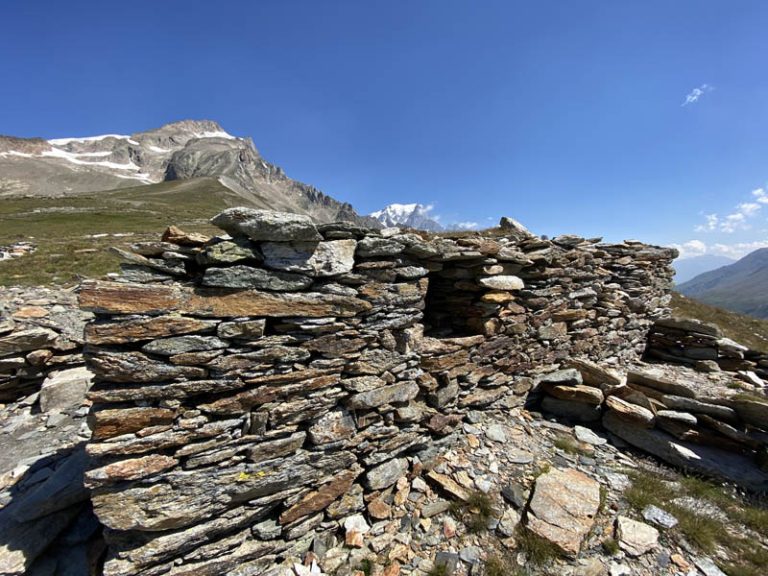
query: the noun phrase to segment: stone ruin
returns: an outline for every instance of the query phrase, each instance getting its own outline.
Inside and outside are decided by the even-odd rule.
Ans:
[[[615,245],[565,234],[549,240],[533,236],[511,220],[503,219],[501,228],[480,235],[430,236],[391,229],[371,230],[344,223],[315,225],[306,217],[240,208],[227,210],[211,221],[230,235],[211,239],[169,228],[162,241],[135,244],[119,277],[82,284],[80,306],[96,315],[85,331],[85,359],[95,376],[89,420],[93,435],[86,449],[91,459],[86,476],[94,511],[104,526],[108,550],[103,573],[110,576],[265,574],[277,558],[302,555],[320,535],[335,532],[375,494],[392,486],[403,476],[425,476],[449,492],[458,488],[430,468],[430,462],[468,412],[491,406],[508,410],[525,404],[539,373],[573,361],[587,374],[596,364],[622,366],[643,354],[650,325],[667,312],[675,251],[630,241]],[[567,385],[588,396],[589,411],[598,412],[606,401],[600,387],[584,393],[567,371],[544,384],[553,406],[568,395]],[[348,538],[355,538],[354,526],[346,526]]]

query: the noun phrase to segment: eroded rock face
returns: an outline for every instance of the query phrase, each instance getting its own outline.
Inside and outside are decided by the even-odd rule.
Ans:
[[[579,553],[583,539],[592,527],[600,504],[600,491],[598,483],[582,473],[572,469],[563,470],[555,469],[537,478],[532,498],[530,503],[527,528],[537,535],[549,541],[560,549],[566,555],[575,556]]]

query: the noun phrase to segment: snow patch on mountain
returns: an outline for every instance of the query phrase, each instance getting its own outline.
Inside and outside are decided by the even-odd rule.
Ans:
[[[380,210],[371,213],[370,216],[378,221],[386,227],[399,226],[431,231],[438,231],[444,229],[435,218],[428,215],[433,210],[433,206],[416,203],[403,204],[397,203],[393,203]]]

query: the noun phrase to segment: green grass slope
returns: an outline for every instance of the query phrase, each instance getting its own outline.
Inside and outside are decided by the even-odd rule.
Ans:
[[[98,277],[118,269],[118,259],[109,252],[109,247],[145,239],[158,239],[159,233],[170,224],[206,233],[216,231],[207,223],[210,217],[227,207],[249,203],[213,178],[190,179],[59,198],[5,198],[0,203],[0,247],[24,239],[37,244],[37,251],[24,257],[0,262],[0,285],[74,284],[82,277]],[[130,234],[121,237],[114,234]]]

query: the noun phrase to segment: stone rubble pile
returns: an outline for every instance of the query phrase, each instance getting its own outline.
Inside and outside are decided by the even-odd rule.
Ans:
[[[719,326],[685,318],[670,317],[657,320],[653,325],[649,333],[646,353],[648,357],[667,362],[692,365],[698,370],[707,372],[719,370],[736,371],[744,382],[760,388],[766,387],[768,379],[768,354],[751,349],[723,336]]]
[[[89,467],[84,448],[90,433],[86,420],[90,404],[85,398],[93,376],[84,366],[81,352],[83,326],[92,316],[77,309],[75,295],[71,290],[34,288],[0,288],[2,308],[0,343],[0,468],[0,574],[90,574],[103,550],[100,526],[91,509],[88,492],[84,485],[84,472]]]
[[[39,390],[47,377],[84,364],[81,352],[83,341],[83,329],[86,322],[93,317],[90,313],[80,311],[76,304],[76,296],[72,290],[9,288],[0,288],[0,403],[12,401]]]
[[[768,490],[768,396],[738,393],[731,389],[711,396],[682,378],[671,377],[658,367],[643,365],[630,368],[625,375],[583,359],[571,359],[564,364],[571,367],[539,376],[537,390],[543,394],[541,405],[543,410],[576,422],[601,423],[604,428],[625,442],[679,468],[733,482],[753,492],[760,493]]]
[[[318,225],[302,216],[247,209],[229,209],[211,220],[229,235],[209,238],[169,228],[159,242],[140,243],[121,253],[126,262],[120,278],[84,283],[79,304],[97,317],[86,326],[84,355],[97,380],[90,391],[92,438],[86,449],[92,460],[86,476],[95,513],[106,528],[106,575],[263,574],[278,560],[300,556],[343,533],[347,547],[357,548],[374,536],[394,535],[394,527],[379,528],[393,502],[429,493],[424,481],[460,498],[462,487],[434,466],[434,454],[454,438],[469,410],[495,405],[509,409],[522,404],[534,381],[530,376],[545,365],[577,355],[614,364],[638,359],[651,321],[665,313],[675,251],[631,242],[610,246],[568,235],[544,241],[512,228],[495,235],[456,238],[426,237],[393,229],[376,231],[345,223]],[[393,574],[417,571],[400,541],[404,560]]]

